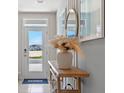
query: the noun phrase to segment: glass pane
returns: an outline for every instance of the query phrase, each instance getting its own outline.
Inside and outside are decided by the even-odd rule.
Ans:
[[[28,35],[29,45],[29,71],[42,71],[43,61],[43,50],[42,43],[43,45],[42,34],[44,34],[40,31],[28,31]]]
[[[76,27],[68,27],[67,35],[68,37],[72,37],[76,36],[76,30],[75,32],[76,28],[75,30]]]
[[[93,37],[91,36],[101,37],[102,33],[102,29],[101,26],[102,28],[101,24],[102,26],[101,21],[101,0],[81,0],[81,15],[80,13],[81,18],[80,22],[81,28],[80,27],[81,31],[80,34],[82,38],[88,36]]]
[[[68,19],[67,32],[67,36],[70,37],[74,37],[76,34],[76,28],[75,21],[76,23],[75,19],[75,15],[70,14],[69,18]],[[64,29],[65,25],[65,14],[66,16],[65,12],[67,10],[62,11],[62,13],[59,18],[59,26],[58,30],[59,30],[58,34],[60,35],[64,35],[65,33],[65,27]]]
[[[62,11],[62,13],[59,17],[59,21],[58,25],[59,23],[58,34],[60,35],[64,35],[64,31],[65,21],[65,11]]]
[[[70,37],[75,37],[76,35],[76,31],[77,33],[76,28],[76,23],[75,14],[74,13],[70,13],[70,14],[68,18],[67,27],[67,36]]]

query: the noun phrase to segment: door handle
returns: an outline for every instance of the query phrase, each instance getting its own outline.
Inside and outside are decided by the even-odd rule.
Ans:
[[[27,56],[27,49],[25,47],[24,52],[24,56]]]
[[[24,53],[28,52],[27,51],[26,47],[24,50]]]

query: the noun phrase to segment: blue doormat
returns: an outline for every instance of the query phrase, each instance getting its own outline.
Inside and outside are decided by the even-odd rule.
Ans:
[[[46,79],[24,79],[22,83],[23,84],[48,84],[48,80]]]

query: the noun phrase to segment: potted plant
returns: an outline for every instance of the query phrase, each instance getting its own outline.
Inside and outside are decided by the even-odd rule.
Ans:
[[[53,39],[48,42],[52,45],[54,45],[52,46],[60,50],[60,53],[59,51],[57,55],[57,59],[58,67],[61,69],[67,69],[71,68],[72,64],[72,57],[73,57],[71,52],[70,51],[70,50],[74,50],[75,51],[81,55],[83,54],[81,51],[79,43],[77,38],[68,38],[62,35],[61,36],[57,36]]]

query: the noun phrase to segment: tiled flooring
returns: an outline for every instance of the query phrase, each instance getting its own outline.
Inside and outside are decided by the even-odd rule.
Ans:
[[[18,91],[20,91],[17,93],[50,93],[50,89],[49,84],[22,84],[22,81],[19,81],[18,87]]]

